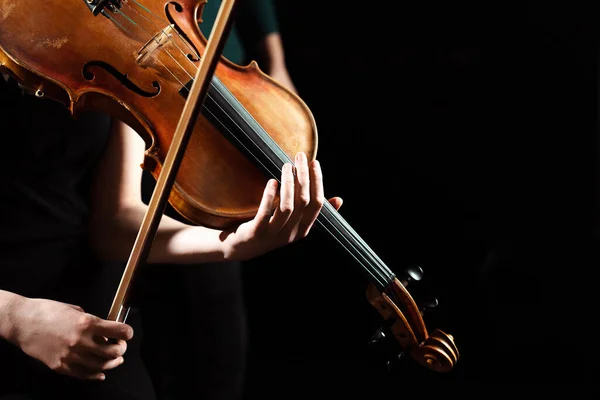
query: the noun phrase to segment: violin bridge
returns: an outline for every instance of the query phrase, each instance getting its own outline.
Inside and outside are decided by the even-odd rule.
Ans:
[[[172,42],[173,33],[175,30],[173,25],[168,25],[149,40],[137,53],[136,62],[140,67],[145,68],[151,65],[150,61],[154,52],[162,47],[166,44]]]

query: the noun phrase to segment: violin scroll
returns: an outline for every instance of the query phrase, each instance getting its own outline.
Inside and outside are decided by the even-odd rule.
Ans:
[[[449,372],[454,366],[458,360],[459,356],[458,349],[455,344],[452,336],[447,334],[437,328],[427,339],[416,348],[411,349],[411,356],[419,363],[424,366],[437,372]]]
[[[403,354],[407,354],[420,364],[437,372],[449,372],[459,359],[459,352],[453,337],[438,329],[429,334],[422,316],[423,311],[419,308],[405,286],[411,280],[420,280],[421,274],[413,271],[406,280],[402,281],[395,277],[384,290],[380,290],[373,284],[369,284],[367,291],[368,300],[384,319],[386,330],[391,334],[402,349]]]

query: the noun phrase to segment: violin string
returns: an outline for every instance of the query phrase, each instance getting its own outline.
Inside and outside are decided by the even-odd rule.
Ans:
[[[329,223],[329,225],[324,224],[319,218],[316,222],[319,226],[330,234],[364,269],[371,277],[373,281],[377,281],[382,287],[386,287],[389,282],[389,277],[384,275],[382,269],[372,268],[367,268],[368,266],[372,267],[376,265],[359,251],[361,248],[369,250],[365,243],[360,241],[352,242],[347,235],[343,234],[341,229],[337,228],[329,219],[325,214],[321,214]],[[329,203],[325,202],[324,207],[330,207],[333,211],[333,206]],[[351,231],[345,228],[344,232],[351,233]],[[362,243],[362,247],[359,245],[357,248],[357,244]],[[344,242],[344,237],[347,242]],[[361,253],[363,257],[360,257]]]
[[[156,58],[155,60],[159,62],[164,68],[167,72],[171,74],[176,81],[182,86],[182,87],[186,85],[178,78],[176,74],[167,67],[160,59]],[[120,26],[121,26],[124,31],[127,32],[128,30],[116,21],[113,17],[109,17],[109,18]],[[189,77],[189,73],[182,68],[186,74],[188,74]]]
[[[128,21],[133,25],[139,28],[151,38],[150,40],[154,40],[157,44],[161,45],[157,38],[150,33],[140,24],[139,24],[129,17],[124,13],[117,9],[117,13],[121,15]],[[179,67],[191,80],[193,77],[169,51],[164,51]],[[157,58],[155,60],[159,61],[171,75],[173,75],[181,84],[181,82],[169,68]],[[172,40],[169,35],[164,32],[164,30],[161,30],[161,34],[166,36],[166,38],[172,42]],[[185,55],[180,49],[181,54],[183,55],[186,60],[190,61]],[[123,27],[124,32],[128,32],[128,30]],[[115,18],[111,17],[111,21],[112,20],[116,22]],[[159,47],[162,49],[162,46]],[[122,26],[121,24],[118,25]]]
[[[157,25],[147,18],[135,8],[129,5],[131,4],[125,2],[125,6],[147,21],[157,31],[162,30]],[[135,0],[133,0],[137,5],[157,20],[164,24],[169,24],[169,22],[161,18],[150,10],[143,6],[142,4]],[[196,59],[201,58],[194,47],[190,45],[188,41],[183,39],[180,34],[176,29],[175,31],[176,34],[188,49],[189,51],[195,55]],[[180,48],[178,44],[173,41],[171,37],[167,36],[167,38],[180,52],[193,67],[195,67],[195,63],[186,56],[184,51]]]
[[[362,248],[367,250],[364,262],[372,266],[381,266],[373,269],[375,270],[365,269],[373,278],[378,280],[383,283],[388,283],[392,273],[384,273],[386,268],[385,265],[354,231],[348,227],[347,222],[341,219],[346,232],[354,239],[356,243],[362,243]],[[145,32],[151,38],[158,42],[157,38],[150,33],[140,24],[118,9],[117,12],[133,25]],[[167,54],[192,81],[196,78],[188,72],[164,46],[160,46],[159,50]],[[188,62],[195,68],[197,68],[193,62],[187,57],[182,49],[172,38],[172,37],[161,30],[162,34],[175,46]],[[358,253],[351,251],[350,246],[356,248],[349,239],[349,244],[344,244],[340,239],[336,239],[359,263],[365,267],[364,263],[359,260]],[[163,67],[164,69],[174,77],[184,90],[189,91],[188,87],[178,78],[176,74],[159,59],[155,58]],[[160,30],[156,25],[128,3],[124,3],[128,9],[134,12],[141,18],[145,20],[158,30]],[[327,215],[321,214],[329,223],[338,233],[338,237],[347,237],[331,221]],[[138,6],[161,22],[166,22],[157,16],[137,1],[133,0]],[[177,30],[173,31],[190,49],[193,53],[197,53],[181,36]],[[122,25],[114,18],[110,17],[111,20],[120,27],[124,32],[130,31]],[[322,222],[318,223],[333,236],[337,238]],[[266,157],[276,168],[280,171],[274,161]],[[327,202],[325,206],[331,205]],[[207,97],[212,97],[208,93]],[[200,57],[196,54],[199,59]]]
[[[136,0],[132,0],[132,1],[145,11],[146,11],[146,13],[155,18],[162,23],[168,23],[165,20],[160,18],[160,16],[159,16],[152,12],[152,11]],[[134,8],[129,6],[129,2],[125,2],[121,4],[123,4],[131,9],[135,10]],[[144,17],[148,22],[152,23],[148,19]],[[139,14],[138,15],[142,16],[137,10],[135,11]]]
[[[329,224],[329,226],[333,227],[340,236],[346,239],[356,252],[362,254],[365,261],[371,268],[368,272],[373,276],[377,275],[378,280],[384,287],[390,283],[394,275],[385,264],[373,251],[359,235],[335,209],[330,203],[326,202],[324,205],[325,210],[321,215]],[[329,215],[340,223],[339,229],[333,222]],[[325,225],[321,220],[317,219],[317,222],[324,228],[329,231]],[[348,251],[350,247],[344,246]],[[329,211],[328,215],[325,211]]]
[[[121,30],[126,31],[128,30],[114,18],[107,13],[107,17],[114,22],[117,26],[121,28]]]

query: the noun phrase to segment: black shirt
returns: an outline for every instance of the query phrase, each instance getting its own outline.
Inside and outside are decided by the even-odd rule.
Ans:
[[[92,263],[87,243],[90,183],[94,168],[100,159],[106,144],[110,119],[104,114],[87,112],[73,119],[65,106],[48,99],[40,99],[23,92],[14,81],[0,79],[0,116],[2,123],[2,139],[4,146],[4,164],[0,171],[1,194],[0,221],[0,289],[5,289],[29,296],[48,296],[81,274],[87,276],[85,269]]]

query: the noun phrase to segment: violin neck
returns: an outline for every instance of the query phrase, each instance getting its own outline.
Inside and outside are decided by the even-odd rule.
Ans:
[[[385,291],[392,283],[396,276],[339,213],[330,203],[326,202],[317,219],[316,224],[333,237],[356,261],[361,268],[364,275],[380,292]]]
[[[250,114],[228,89],[221,83],[217,77],[213,76],[202,110],[203,115],[232,143],[250,159],[260,169],[268,176],[280,180],[282,166],[286,163],[294,163],[289,157]],[[345,220],[332,205],[326,202],[316,221],[316,225],[331,236],[356,260],[364,275],[378,290],[383,291],[394,281],[395,275]],[[180,92],[184,97],[187,92],[184,87]]]

